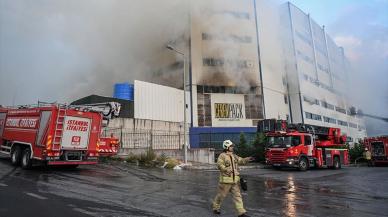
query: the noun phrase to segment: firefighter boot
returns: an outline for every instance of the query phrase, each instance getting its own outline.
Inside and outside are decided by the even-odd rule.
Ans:
[[[237,217],[251,217],[249,216],[245,213],[242,214]]]

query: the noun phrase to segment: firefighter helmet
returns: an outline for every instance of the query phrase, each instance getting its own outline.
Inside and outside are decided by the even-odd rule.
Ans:
[[[233,143],[231,140],[225,140],[223,143],[223,149],[227,149],[234,144]]]

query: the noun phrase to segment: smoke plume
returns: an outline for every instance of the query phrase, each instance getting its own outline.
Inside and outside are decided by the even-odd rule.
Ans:
[[[27,0],[0,0],[0,93],[0,104],[20,104],[35,103],[39,100],[67,102],[91,94],[111,95],[113,83],[129,81],[136,79],[149,81],[162,80],[174,80],[175,76],[169,76],[164,73],[160,73],[154,66],[161,61],[174,62],[177,58],[174,53],[167,51],[166,44],[187,37],[188,19],[188,1],[176,0],[166,0],[162,1],[152,0],[133,1],[119,0],[108,1],[100,0],[60,0],[56,1],[40,0],[32,2]]]

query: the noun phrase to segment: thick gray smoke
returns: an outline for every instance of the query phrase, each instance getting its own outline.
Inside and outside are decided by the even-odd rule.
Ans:
[[[188,19],[188,1],[176,0],[146,0],[138,1],[116,0],[110,1],[80,0],[40,0],[36,1],[22,0],[0,0],[0,104],[20,104],[35,103],[39,100],[67,102],[71,100],[91,94],[111,95],[114,82],[131,81],[135,79],[150,81],[157,79],[164,80],[174,83],[173,79],[177,77],[151,67],[160,61],[175,62],[175,54],[165,48],[168,43],[173,43],[177,40],[187,38]]]

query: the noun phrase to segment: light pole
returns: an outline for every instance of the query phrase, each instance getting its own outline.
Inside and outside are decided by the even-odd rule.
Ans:
[[[167,45],[166,48],[175,52],[181,55],[182,55],[184,63],[183,68],[183,82],[184,100],[184,127],[183,125],[184,131],[184,163],[187,164],[187,132],[186,128],[187,124],[186,100],[186,57],[184,53],[178,50],[174,47],[171,45]]]

